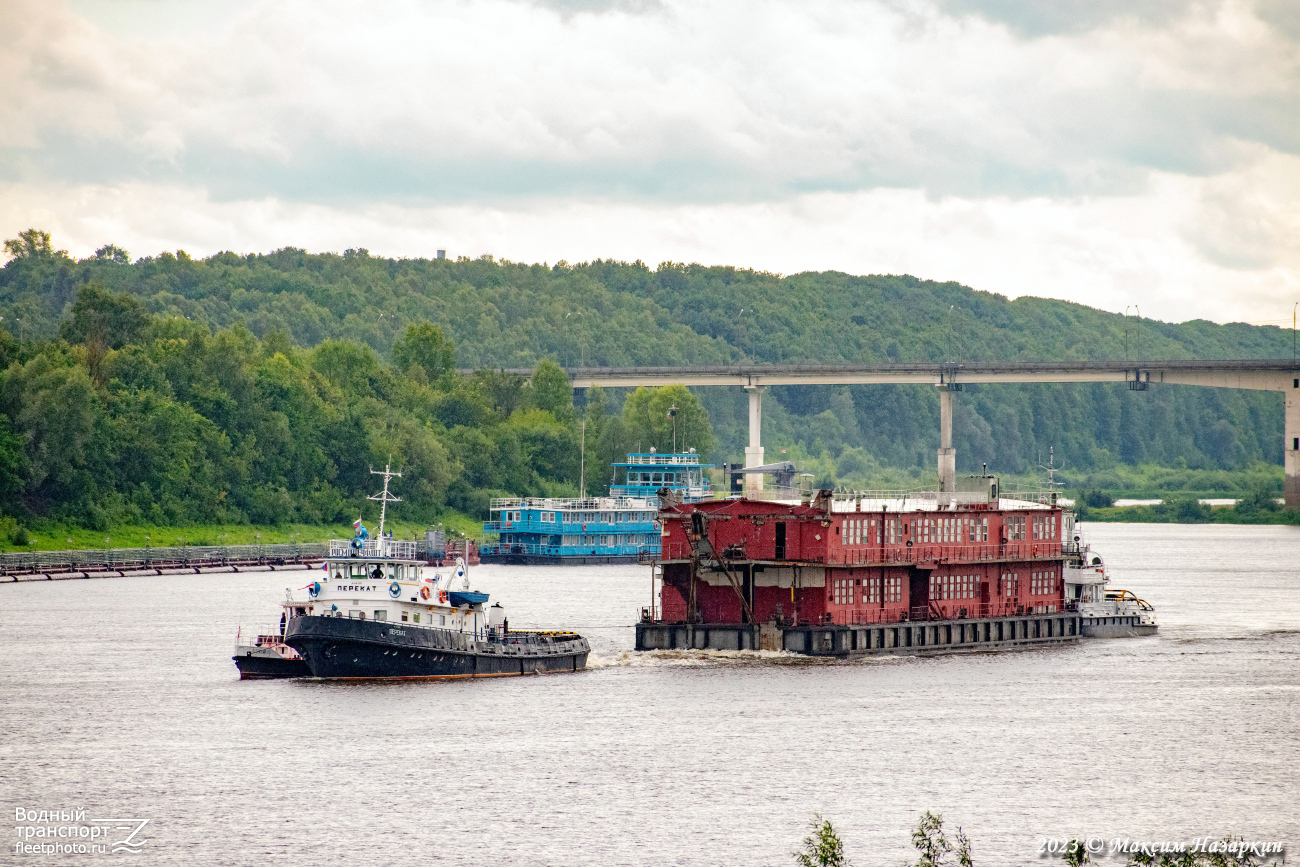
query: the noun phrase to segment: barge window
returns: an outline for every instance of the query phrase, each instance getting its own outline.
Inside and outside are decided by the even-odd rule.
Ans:
[[[416,623],[420,623],[420,616],[421,616],[419,612],[417,612],[413,614],[413,621]]]
[[[373,614],[373,619],[377,621],[387,621],[387,610],[375,610]],[[363,613],[363,619],[364,617],[364,611]]]

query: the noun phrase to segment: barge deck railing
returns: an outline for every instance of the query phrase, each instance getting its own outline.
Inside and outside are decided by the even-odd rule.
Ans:
[[[854,547],[831,551],[824,556],[785,558],[777,558],[758,555],[729,558],[729,562],[734,563],[749,561],[780,564],[785,563],[796,565],[811,563],[836,566],[884,566],[923,563],[951,563],[956,564],[1007,561],[1046,560],[1061,559],[1063,544],[1059,541],[1026,541],[1003,544],[962,545],[944,544],[891,545],[884,547]],[[687,560],[692,554],[688,543],[675,543],[663,546],[660,556],[646,555],[643,562]]]

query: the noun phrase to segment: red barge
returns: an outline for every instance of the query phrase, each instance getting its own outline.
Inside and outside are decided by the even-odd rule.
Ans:
[[[1074,642],[1091,635],[1148,634],[1137,610],[1089,611],[1088,600],[1109,600],[1100,563],[1074,535],[1073,513],[1058,505],[1055,493],[1000,497],[996,477],[975,477],[958,493],[924,492],[889,498],[862,494],[846,498],[823,490],[796,503],[742,498],[692,503],[666,502],[660,512],[661,552],[653,560],[652,606],[643,610],[636,632],[636,649],[780,650],[826,656],[983,650]]]

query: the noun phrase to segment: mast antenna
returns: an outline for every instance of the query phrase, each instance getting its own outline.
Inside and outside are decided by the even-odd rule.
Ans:
[[[1054,456],[1054,446],[1049,447],[1049,465],[1040,465],[1040,467],[1048,472],[1048,489],[1053,491],[1065,484],[1055,480],[1055,473],[1064,470],[1064,465],[1059,466],[1055,465]]]
[[[370,470],[371,474],[384,476],[384,487],[380,494],[366,497],[368,500],[381,502],[381,516],[378,531],[379,538],[383,538],[386,515],[386,507],[388,502],[401,502],[400,498],[390,495],[389,490],[389,483],[391,476],[400,478],[402,473],[391,471],[391,458],[383,471]]]

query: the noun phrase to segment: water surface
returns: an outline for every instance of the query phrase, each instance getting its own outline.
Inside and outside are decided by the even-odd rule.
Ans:
[[[1032,864],[1042,837],[1099,835],[1168,840],[1227,834],[1300,843],[1300,527],[1088,524],[1088,537],[1110,562],[1116,581],[1158,606],[1160,636],[1020,652],[826,663],[778,654],[634,654],[632,624],[650,592],[644,567],[478,567],[473,582],[507,605],[512,625],[569,626],[592,638],[594,668],[579,674],[466,682],[338,683],[239,681],[230,657],[236,629],[273,624],[284,589],[305,584],[303,572],[147,577],[0,585],[0,729],[0,809],[77,807],[153,819],[139,861],[209,865],[237,863],[660,864],[787,864],[815,810],[833,819],[858,867],[903,864],[919,811],[936,810],[971,835],[978,865]],[[58,858],[14,855],[8,829],[5,860],[53,864]]]

